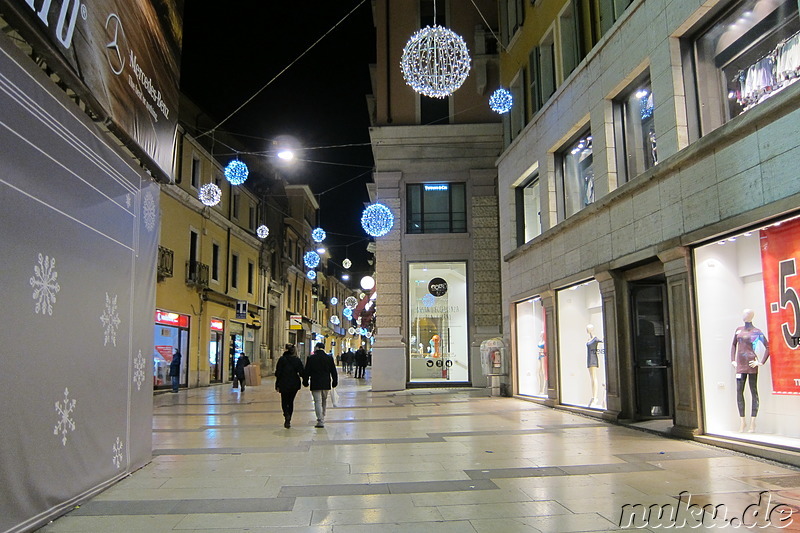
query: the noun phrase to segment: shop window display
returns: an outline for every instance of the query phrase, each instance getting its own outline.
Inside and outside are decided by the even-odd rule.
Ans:
[[[409,263],[409,362],[411,382],[469,382],[469,359],[467,317],[466,263],[462,262]]]
[[[698,95],[700,102],[701,126],[705,134],[734,117],[766,100],[797,80],[800,75],[800,23],[797,0],[744,0],[733,3],[724,11],[694,39],[694,52]]]
[[[529,396],[545,396],[547,392],[547,350],[544,309],[540,298],[533,298],[516,304],[516,333],[517,383],[519,394]]]
[[[605,409],[606,404],[605,353],[603,339],[603,326],[602,301],[598,282],[591,280],[558,292],[558,333],[561,403],[598,409]]]
[[[797,448],[800,443],[800,359],[797,354],[800,337],[800,283],[797,266],[800,256],[800,218],[772,224],[695,249],[695,268],[705,421],[707,433]]]
[[[561,175],[563,188],[564,210],[565,219],[581,210],[595,201],[595,180],[593,166],[592,134],[587,132],[561,153]]]

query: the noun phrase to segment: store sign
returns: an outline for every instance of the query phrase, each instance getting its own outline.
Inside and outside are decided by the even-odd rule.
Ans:
[[[429,293],[436,297],[440,297],[447,293],[448,286],[446,280],[438,277],[433,279],[429,282],[428,287]]]
[[[236,304],[235,319],[247,319],[247,300],[237,300]]]
[[[800,314],[800,233],[800,218],[761,230],[760,246],[764,281],[765,301],[768,313],[767,318],[770,360],[772,373],[773,394],[800,395]]]
[[[424,185],[424,190],[427,191],[445,191],[449,190],[449,186],[447,184],[443,184],[427,185],[428,184]]]
[[[210,328],[212,331],[216,331],[223,332],[224,330],[224,322],[223,320],[217,319],[212,318],[210,322]]]
[[[291,315],[289,322],[289,330],[302,330],[302,315]]]
[[[174,326],[184,328],[189,328],[189,316],[160,310],[156,310],[155,317],[155,322],[159,324]]]
[[[87,97],[97,113],[106,115],[121,133],[132,141],[144,157],[153,161],[167,176],[171,176],[177,126],[179,96],[178,85],[182,39],[183,0],[143,0],[134,2],[119,0],[0,0],[0,9],[35,47],[52,50],[57,56],[57,61],[47,63],[66,78],[79,79],[86,88],[72,87],[83,97]]]

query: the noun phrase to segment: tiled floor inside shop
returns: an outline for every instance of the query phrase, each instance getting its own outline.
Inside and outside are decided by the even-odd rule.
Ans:
[[[668,525],[685,525],[671,530],[694,530],[723,525],[766,526],[759,531],[800,529],[800,470],[712,447],[609,424],[517,399],[489,397],[482,389],[421,389],[392,393],[371,393],[368,381],[341,376],[339,407],[329,409],[324,429],[316,429],[310,393],[305,389],[298,394],[292,428],[284,429],[279,399],[270,377],[241,395],[226,385],[155,396],[153,462],[39,531],[51,532],[277,531],[282,532],[509,532],[658,531]],[[717,510],[717,521],[702,509]]]

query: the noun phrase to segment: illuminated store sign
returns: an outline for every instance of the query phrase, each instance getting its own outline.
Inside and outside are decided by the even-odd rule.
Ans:
[[[449,185],[447,184],[438,184],[434,185],[425,185],[424,188],[425,191],[445,191],[449,190]]]
[[[219,319],[214,319],[212,318],[210,322],[210,327],[212,331],[220,331],[220,332],[224,331],[224,321]]]
[[[189,324],[189,316],[160,310],[156,310],[155,317],[155,322],[159,324],[181,327],[182,328],[188,328]]]

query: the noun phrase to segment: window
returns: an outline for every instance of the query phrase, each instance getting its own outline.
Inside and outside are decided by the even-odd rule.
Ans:
[[[560,153],[558,158],[560,162],[559,168],[563,195],[563,210],[564,218],[568,218],[595,201],[592,141],[591,133],[587,131]]]
[[[567,78],[572,71],[576,68],[582,56],[578,37],[579,33],[578,19],[576,15],[573,3],[568,3],[564,10],[560,13],[559,21],[562,68],[563,68],[563,78]]]
[[[743,0],[733,4],[702,29],[691,41],[695,70],[684,77],[696,85],[696,106],[699,112],[699,122],[692,133],[696,137],[710,132],[732,118],[757,105],[795,81],[800,73],[800,46],[798,4],[796,0],[774,0],[767,2],[756,0]],[[687,95],[694,92],[687,89]]]
[[[599,41],[600,37],[606,33],[620,17],[627,8],[629,7],[633,0],[591,0],[592,4],[595,4],[599,13],[599,35],[597,35],[596,41]]]
[[[190,230],[190,241],[189,260],[193,268],[198,259],[199,233],[193,230]]]
[[[254,294],[254,274],[255,266],[252,261],[248,261],[247,285],[247,290],[248,294]]]
[[[523,25],[525,16],[525,4],[523,0],[503,0],[501,6],[503,18],[503,39],[506,46],[513,37],[518,29]]]
[[[286,294],[287,296],[287,309],[291,310],[293,309],[292,304],[292,295],[293,297],[292,284],[290,283],[289,282],[288,287]]]
[[[636,84],[614,102],[614,115],[615,137],[617,148],[617,164],[619,176],[619,184],[624,183],[652,167],[658,162],[654,121],[654,101],[649,77],[644,81]]]
[[[554,94],[557,87],[556,80],[555,57],[555,50],[553,34],[551,31],[543,40],[537,48],[538,52],[537,67],[537,73],[540,86],[540,108]]]
[[[424,184],[408,184],[407,189],[407,233],[411,234],[434,233],[463,233],[467,231],[466,214],[465,183],[426,183]]]
[[[220,246],[216,243],[212,243],[212,253],[211,278],[215,281],[219,281],[219,260]]]
[[[232,208],[232,219],[239,219],[240,197],[240,193],[232,193],[232,200],[233,203]]]
[[[231,287],[235,289],[238,288],[238,268],[239,256],[236,254],[232,254],[231,263]]]
[[[513,106],[508,114],[511,131],[510,138],[512,139],[516,138],[525,126],[524,82],[524,71],[520,70],[517,75],[511,83],[509,87],[512,96]]]
[[[516,201],[517,227],[517,245],[519,246],[531,240],[540,234],[542,230],[541,217],[541,202],[540,183],[538,174],[537,174],[515,189]]]
[[[198,156],[192,156],[191,173],[191,186],[196,189],[200,189],[201,173],[201,162]]]
[[[529,55],[529,69],[528,98],[531,104],[531,109],[533,115],[541,108],[543,103],[542,99],[540,79],[540,62],[539,58],[540,50],[538,46],[532,49]]]
[[[249,210],[249,229],[251,230],[255,230],[256,226],[257,216],[257,210],[256,206],[252,205],[250,205]]]

